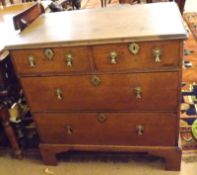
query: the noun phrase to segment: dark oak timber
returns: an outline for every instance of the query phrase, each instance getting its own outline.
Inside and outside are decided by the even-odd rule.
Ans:
[[[131,6],[125,5],[89,10],[44,14],[39,17],[22,32],[14,38],[12,43],[7,47],[10,51],[15,68],[30,107],[41,140],[40,151],[45,164],[52,165],[57,165],[56,154],[72,150],[81,151],[128,152],[144,152],[165,158],[166,170],[180,170],[181,162],[181,149],[179,145],[179,120],[183,41],[187,37],[178,7],[175,3],[154,3],[148,4]],[[58,23],[59,18],[70,19],[64,22]]]

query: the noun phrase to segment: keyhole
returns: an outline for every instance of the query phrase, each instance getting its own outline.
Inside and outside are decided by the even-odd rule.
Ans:
[[[129,45],[129,50],[132,54],[137,55],[138,54],[140,50],[140,46],[136,43],[132,43],[130,44]]]

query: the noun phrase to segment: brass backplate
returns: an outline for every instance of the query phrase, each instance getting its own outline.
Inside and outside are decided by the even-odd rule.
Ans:
[[[137,55],[138,54],[140,50],[140,46],[136,43],[132,43],[130,44],[129,45],[129,50],[132,54]]]
[[[105,115],[101,113],[102,114],[98,114],[97,116],[97,120],[101,123],[104,123],[107,119],[106,115]]]
[[[52,60],[54,56],[54,53],[52,49],[45,49],[44,52],[44,54],[48,60]]]
[[[101,82],[101,80],[98,76],[94,75],[91,77],[91,83],[95,86],[99,86]]]

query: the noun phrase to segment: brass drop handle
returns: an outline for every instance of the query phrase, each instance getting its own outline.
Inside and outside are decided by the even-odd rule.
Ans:
[[[61,89],[60,88],[56,88],[58,89],[55,89],[55,94],[58,100],[62,100],[63,98],[63,93]]]
[[[33,56],[29,56],[28,59],[28,63],[31,68],[37,67],[36,66],[35,58]]]
[[[137,86],[136,88],[135,86],[134,92],[135,90],[135,94],[137,99],[141,99],[142,97],[142,91],[141,87]]]
[[[111,64],[117,64],[117,60],[118,54],[114,51],[110,53],[110,58]]]
[[[68,135],[72,135],[73,134],[73,130],[71,126],[70,125],[66,125],[65,128],[66,131]]]
[[[144,131],[144,126],[142,125],[137,125],[136,128],[137,133],[139,136],[143,135]]]
[[[66,54],[65,59],[66,63],[68,67],[72,67],[73,65],[73,58],[72,54],[68,53],[70,54]]]
[[[153,49],[153,53],[155,60],[156,63],[161,62],[161,59],[162,53],[161,49]]]

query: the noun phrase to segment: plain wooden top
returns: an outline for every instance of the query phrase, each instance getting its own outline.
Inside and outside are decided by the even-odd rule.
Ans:
[[[136,41],[168,40],[173,39],[186,39],[186,33],[178,7],[174,2],[164,2],[162,3],[143,4],[128,6],[121,5],[105,8],[100,8],[88,10],[71,11],[67,12],[50,13],[44,14],[39,17],[22,32],[9,43],[8,49],[33,48],[74,45],[87,45],[91,44]]]

